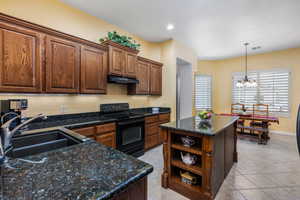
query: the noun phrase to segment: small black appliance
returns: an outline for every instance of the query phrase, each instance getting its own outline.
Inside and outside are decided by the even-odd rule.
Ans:
[[[1,124],[2,124],[11,119],[17,116],[22,114],[22,111],[26,110],[28,107],[28,100],[26,99],[9,99],[7,100],[0,100],[0,110]],[[15,120],[15,122],[11,124],[11,126],[10,128],[12,129],[21,123],[21,119],[17,120]]]

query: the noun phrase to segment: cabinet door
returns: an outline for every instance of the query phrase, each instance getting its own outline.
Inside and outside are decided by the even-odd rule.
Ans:
[[[146,62],[140,61],[138,62],[137,71],[137,79],[139,80],[139,84],[136,85],[136,93],[139,94],[149,94],[150,88],[150,64]]]
[[[136,76],[136,70],[137,66],[136,68],[137,62],[137,55],[133,53],[128,52],[124,52],[125,58],[125,69],[123,75],[123,76],[128,77],[130,77],[135,78]]]
[[[107,79],[107,54],[106,52],[102,50],[89,47],[82,47],[81,50],[81,93],[93,94],[97,94],[106,93]]]
[[[146,134],[145,139],[145,148],[146,150],[156,146],[159,144],[159,137],[158,133],[153,135],[147,136]]]
[[[42,52],[42,46],[41,35],[34,31],[15,26],[7,25],[3,23],[0,23],[0,88],[0,92],[41,92],[42,86]]]
[[[129,193],[126,189],[126,191],[121,192],[123,193],[118,194],[118,196],[112,199],[115,200],[131,200],[129,194]]]
[[[108,133],[98,136],[96,136],[96,141],[104,145],[114,148],[116,148],[116,139],[115,132],[111,132],[113,133]]]
[[[124,66],[125,64],[124,51],[118,48],[117,48],[110,46],[109,49],[109,74],[111,74],[121,76],[123,75]]]
[[[80,56],[80,49],[79,45],[73,42],[53,37],[49,36],[48,35],[46,43],[46,92],[51,93],[79,93],[79,78]]]
[[[87,127],[75,129],[73,129],[71,130],[79,134],[89,137],[93,137],[95,135],[95,131],[96,131],[95,127],[91,126],[93,127]]]
[[[162,93],[162,67],[157,65],[153,65],[153,63],[150,68],[150,94],[157,95],[161,95]]]
[[[143,178],[143,179],[137,182],[130,186],[129,187],[128,191],[129,195],[129,199],[132,200],[147,200],[147,178]]]

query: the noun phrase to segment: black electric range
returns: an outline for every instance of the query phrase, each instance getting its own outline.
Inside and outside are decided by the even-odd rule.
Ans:
[[[125,153],[138,157],[144,154],[145,134],[145,126],[144,115],[132,113],[129,108],[129,103],[119,103],[115,104],[100,104],[100,111],[104,117],[109,118],[113,118],[117,120],[116,125],[117,123],[116,139],[117,149]]]

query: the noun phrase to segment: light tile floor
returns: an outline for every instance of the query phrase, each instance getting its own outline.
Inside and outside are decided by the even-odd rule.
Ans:
[[[238,141],[239,162],[234,165],[230,173],[224,182],[215,199],[218,200],[300,200],[300,159],[296,145],[296,137],[290,136],[277,135],[273,134],[268,145],[259,145],[253,142],[242,140]],[[148,182],[148,192],[149,200],[185,200],[188,199],[171,190],[167,190],[161,187],[161,175],[163,167],[162,147],[160,146],[148,152],[143,156],[140,159],[153,165],[154,169],[153,173],[149,175]]]

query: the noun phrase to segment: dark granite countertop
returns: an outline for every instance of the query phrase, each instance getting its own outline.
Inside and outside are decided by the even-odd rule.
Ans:
[[[38,120],[34,122],[29,124],[26,129],[23,130],[28,131],[38,129],[42,129],[54,127],[59,127],[63,126],[63,127],[72,129],[73,128],[78,128],[86,126],[94,125],[98,125],[106,123],[114,122],[117,120],[115,119],[106,117],[102,114],[99,112],[92,112],[88,113],[69,114],[61,115],[57,115],[49,116],[47,120]],[[152,107],[147,107],[145,108],[138,108],[130,109],[131,112],[137,114],[143,115],[146,116],[144,117],[153,115],[158,114],[170,113],[170,108],[160,108],[159,112],[157,113],[152,113]]]
[[[135,158],[108,147],[101,145],[90,139],[90,141],[61,149],[32,156],[24,157],[30,160],[39,160],[43,158],[47,158],[46,162],[42,164],[32,164],[21,161],[17,159],[10,160],[9,163],[17,169],[1,168],[1,189],[4,199],[18,199],[22,200],[28,199],[32,200],[36,199],[40,200],[57,199],[95,199],[99,200],[110,199],[115,194],[119,192],[128,185],[138,180],[152,172],[153,168],[152,166]]]
[[[213,115],[211,119],[206,121],[201,121],[199,117],[193,117],[175,121],[161,125],[161,127],[166,128],[185,131],[202,134],[205,135],[212,135],[212,136],[217,134],[224,129],[232,124],[237,120],[238,120],[238,117],[224,116]]]
[[[138,114],[141,114],[145,116],[150,116],[158,114],[164,114],[169,113],[171,112],[170,108],[165,107],[161,107],[159,108],[159,112],[154,112],[152,111],[152,107],[148,107],[144,108],[139,108],[131,109],[131,112]]]

